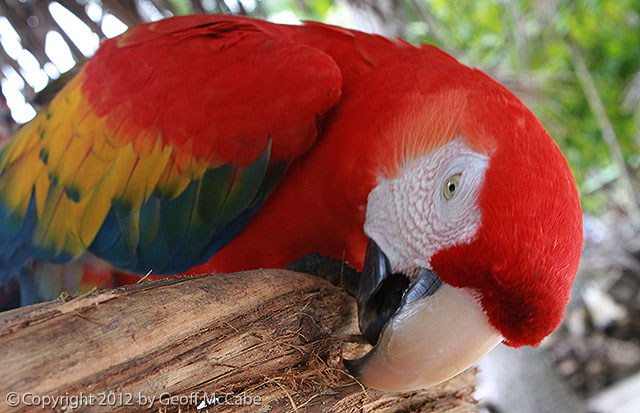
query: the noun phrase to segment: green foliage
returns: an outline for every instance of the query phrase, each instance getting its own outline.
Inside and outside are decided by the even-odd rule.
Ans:
[[[188,0],[169,0],[172,9],[175,13],[179,15],[183,15],[192,14],[193,12],[193,7],[190,1]]]
[[[263,3],[268,15],[275,15],[280,12],[285,11],[291,11],[299,20],[307,20],[326,21],[327,15],[333,6],[335,2],[331,0],[316,0],[310,1],[288,0],[264,0]]]

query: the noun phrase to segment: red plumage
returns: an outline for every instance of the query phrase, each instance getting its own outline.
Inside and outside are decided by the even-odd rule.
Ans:
[[[582,219],[577,188],[563,155],[532,113],[503,88],[492,82],[485,82],[485,86],[470,97],[478,103],[469,106],[469,116],[464,118],[462,127],[465,134],[479,140],[495,142],[491,150],[491,163],[485,175],[485,184],[479,198],[483,218],[476,239],[468,245],[459,245],[442,251],[432,258],[433,269],[447,282],[454,286],[462,286],[476,290],[490,321],[505,337],[508,345],[516,347],[538,343],[559,325],[562,319],[581,254],[582,240]],[[562,164],[562,168],[549,167]]]
[[[194,155],[195,159],[211,163],[232,163],[238,166],[248,166],[265,150],[269,137],[273,141],[271,162],[294,159],[309,149],[317,137],[315,117],[333,106],[340,96],[341,74],[333,59],[317,49],[287,39],[275,24],[238,17],[217,17],[200,15],[178,18],[136,27],[117,39],[107,41],[87,64],[86,75],[91,80],[84,83],[83,91],[98,116],[109,115],[113,127],[125,128],[127,137],[134,137],[151,128],[162,137],[162,141]],[[122,110],[122,117],[111,116],[117,110]],[[159,113],[158,107],[168,108]]]
[[[576,186],[565,159],[533,114],[511,93],[479,71],[463,66],[441,50],[425,44],[419,50],[403,42],[313,23],[298,27],[284,27],[296,40],[320,49],[335,59],[343,75],[342,100],[324,121],[323,135],[312,151],[294,163],[276,191],[244,231],[206,264],[190,272],[233,271],[251,268],[281,267],[313,250],[338,259],[345,259],[361,269],[367,239],[362,231],[368,194],[380,176],[392,177],[396,170],[398,146],[402,139],[396,131],[421,120],[397,115],[415,112],[417,106],[430,108],[429,122],[445,122],[449,108],[438,98],[453,91],[452,106],[466,108],[453,136],[463,135],[472,146],[491,155],[491,162],[479,204],[484,217],[476,240],[469,245],[461,245],[442,251],[431,259],[434,270],[450,285],[476,289],[483,298],[481,302],[492,324],[503,333],[509,346],[536,344],[557,327],[562,318],[580,256],[582,241],[582,221]],[[432,149],[446,142],[434,142],[424,148]],[[561,165],[561,169],[549,168],[549,164]]]
[[[582,242],[579,198],[568,165],[538,121],[514,95],[479,71],[467,67],[433,46],[414,47],[406,42],[316,23],[288,27],[239,16],[180,16],[134,28],[122,36],[105,42],[74,82],[51,107],[58,123],[73,132],[79,123],[84,131],[107,135],[99,148],[78,146],[77,153],[120,151],[97,172],[87,167],[92,183],[57,191],[79,222],[59,226],[66,239],[55,253],[72,260],[86,249],[134,271],[163,259],[164,269],[186,268],[215,254],[207,263],[192,268],[189,273],[234,271],[257,268],[282,267],[313,251],[362,267],[367,238],[363,230],[370,193],[381,180],[397,178],[403,168],[461,136],[469,147],[490,159],[477,202],[483,219],[473,240],[447,247],[431,257],[431,266],[447,285],[475,290],[492,326],[498,329],[510,345],[536,344],[560,322],[577,266]],[[91,197],[94,184],[113,178],[99,194],[109,206],[101,210],[100,220],[85,219],[92,211],[77,210],[66,194]],[[43,178],[50,166],[66,155],[53,147],[54,156],[41,156]],[[64,96],[72,96],[77,113],[62,116]],[[152,153],[164,168],[156,170],[154,162],[145,162],[145,173],[138,167]],[[284,165],[290,165],[274,191],[267,197]],[[157,140],[172,153],[165,155],[154,146]],[[97,124],[93,130],[83,123],[85,118]],[[67,185],[56,177],[50,186]],[[25,131],[22,139],[34,138]]]

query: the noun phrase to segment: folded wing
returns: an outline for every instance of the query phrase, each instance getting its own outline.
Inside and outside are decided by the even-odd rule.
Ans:
[[[0,269],[0,282],[20,270],[30,258],[64,264],[88,251],[123,269],[140,273],[172,274],[182,272],[205,261],[241,231],[277,183],[291,161],[310,149],[318,137],[317,122],[340,98],[341,75],[334,61],[322,51],[294,42],[272,24],[237,17],[204,15],[174,18],[134,28],[118,38],[107,40],[96,54],[43,112],[23,128],[0,152]]]

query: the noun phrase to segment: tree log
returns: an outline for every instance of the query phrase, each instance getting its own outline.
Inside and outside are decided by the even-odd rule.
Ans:
[[[0,411],[48,410],[116,411],[183,411],[254,411],[273,412],[290,411],[391,412],[395,411],[460,412],[476,411],[472,394],[475,384],[475,372],[471,370],[439,386],[426,390],[400,394],[385,393],[365,388],[346,372],[341,357],[353,358],[368,350],[358,332],[354,299],[340,289],[316,277],[282,270],[262,270],[235,274],[173,278],[103,291],[63,301],[59,300],[0,313]]]

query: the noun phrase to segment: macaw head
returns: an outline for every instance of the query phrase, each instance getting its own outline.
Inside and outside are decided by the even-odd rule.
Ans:
[[[368,196],[365,231],[369,239],[362,276],[357,295],[360,329],[374,348],[362,358],[346,362],[348,368],[365,384],[382,390],[403,391],[429,387],[456,375],[474,363],[500,342],[515,347],[537,344],[555,329],[561,321],[580,258],[582,243],[582,216],[576,185],[566,160],[534,115],[512,94],[477,70],[461,68],[455,86],[432,75],[423,91],[419,85],[397,114],[394,128],[385,132],[401,143],[394,159]]]

